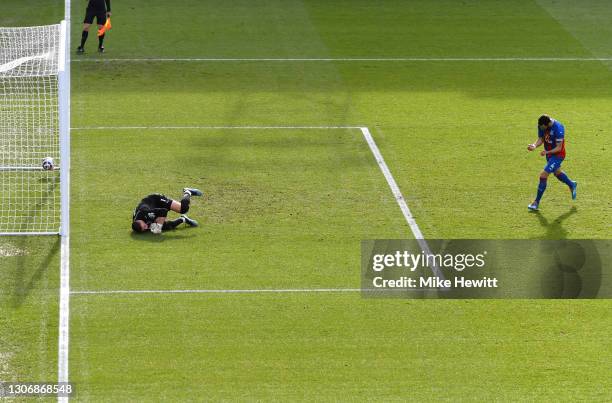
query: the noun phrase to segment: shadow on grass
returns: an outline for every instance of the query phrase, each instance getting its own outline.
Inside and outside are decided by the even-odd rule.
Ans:
[[[567,239],[568,232],[563,226],[563,222],[568,218],[579,211],[574,205],[570,210],[554,219],[552,222],[544,216],[538,211],[531,212],[531,214],[537,217],[540,224],[546,231],[546,233],[537,239]]]
[[[25,252],[18,256],[15,267],[15,273],[13,299],[13,306],[17,308],[23,305],[28,296],[43,276],[51,263],[57,255],[60,249],[61,238],[57,236],[48,247],[46,241],[33,239],[29,237],[22,236],[17,238],[18,249]],[[44,177],[39,179],[40,183],[47,186],[37,203],[32,205],[23,217],[27,217],[27,222],[35,222],[40,211],[45,211],[44,206],[49,202],[49,198],[56,192],[59,181],[59,176],[55,175],[50,177]],[[30,254],[29,250],[35,248],[39,253]],[[41,258],[40,262],[37,262],[39,256]]]
[[[60,237],[56,237],[55,241],[51,244],[46,254],[43,256],[41,261],[36,265],[34,258],[27,253],[23,255],[19,256],[15,268],[15,275],[13,299],[13,307],[19,307],[23,304],[30,293],[43,276],[58,253],[60,249]],[[19,249],[24,250],[28,250],[28,239],[22,237],[19,241]]]
[[[194,234],[188,234],[176,233],[188,230],[186,228],[182,230],[177,230],[169,232],[165,232],[161,234],[157,235],[150,232],[140,233],[130,232],[130,236],[133,240],[150,242],[153,243],[158,243],[173,240],[182,240],[192,238],[196,235]]]

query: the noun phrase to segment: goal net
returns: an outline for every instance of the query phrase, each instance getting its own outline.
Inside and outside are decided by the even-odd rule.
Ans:
[[[67,69],[65,40],[66,24],[48,26],[15,28],[0,28],[0,234],[60,234],[62,198],[60,189],[62,158],[60,143],[61,133],[69,131],[66,120],[60,116],[67,113],[66,103],[70,100],[63,92],[70,89],[64,82]],[[43,169],[43,161],[48,158],[53,159],[53,169]]]

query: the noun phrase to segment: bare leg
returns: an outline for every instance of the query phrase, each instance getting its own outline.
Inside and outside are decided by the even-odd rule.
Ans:
[[[177,201],[173,200],[172,199],[171,210],[178,213],[182,212],[181,211],[181,203]]]
[[[188,212],[190,204],[190,200],[191,196],[189,193],[184,193],[182,198],[180,202],[173,200],[171,206],[171,210],[180,214],[185,214]]]

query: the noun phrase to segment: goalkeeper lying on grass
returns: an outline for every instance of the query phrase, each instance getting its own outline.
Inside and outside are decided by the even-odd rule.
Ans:
[[[193,227],[198,226],[198,222],[184,215],[189,211],[190,200],[191,196],[202,196],[202,192],[194,188],[183,188],[183,196],[180,202],[171,199],[162,194],[151,194],[142,199],[134,211],[133,215],[132,230],[135,232],[144,232],[149,230],[156,235],[164,231],[173,229],[183,223]],[[167,221],[167,215],[170,210],[182,214],[180,218],[172,221]]]

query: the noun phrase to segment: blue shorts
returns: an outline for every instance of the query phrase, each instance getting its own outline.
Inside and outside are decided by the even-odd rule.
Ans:
[[[545,167],[544,168],[545,171],[549,173],[553,173],[560,168],[563,161],[563,158],[562,158],[555,156],[550,156],[547,161],[547,163]]]

